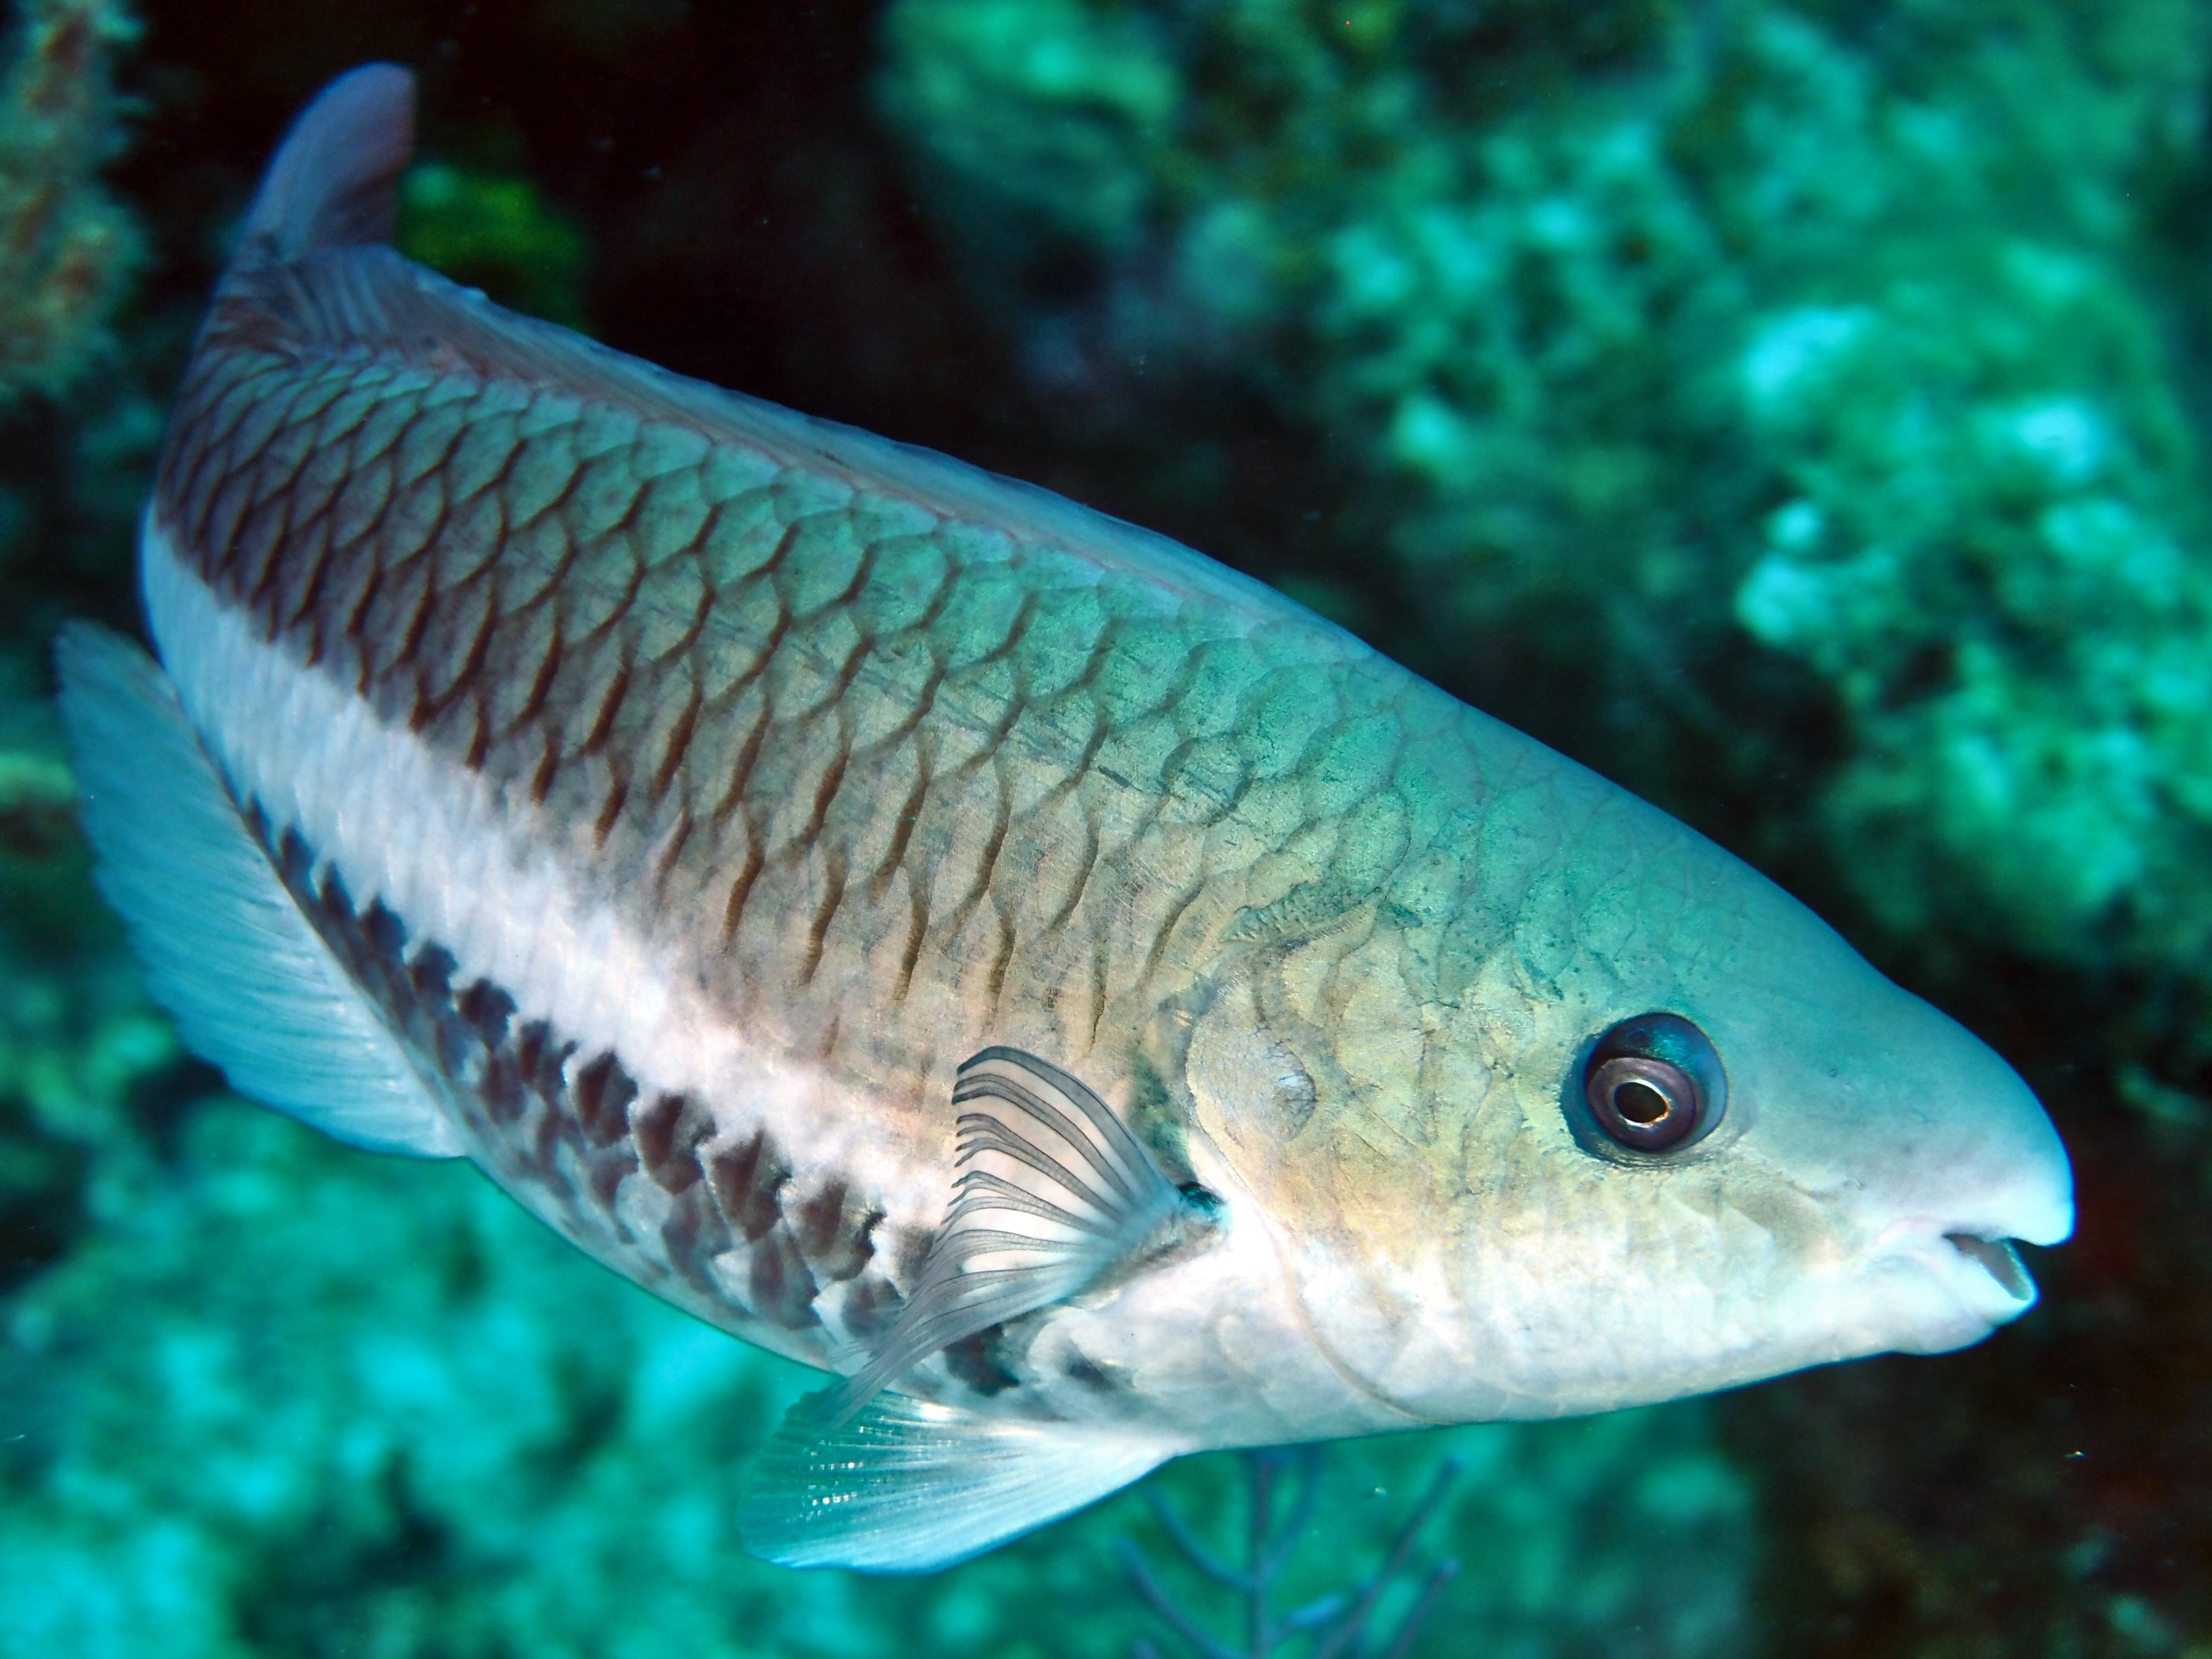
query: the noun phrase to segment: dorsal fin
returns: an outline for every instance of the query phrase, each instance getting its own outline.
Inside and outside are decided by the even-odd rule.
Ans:
[[[398,65],[380,63],[360,66],[329,83],[297,118],[270,166],[246,222],[234,269],[266,263],[289,264],[336,248],[389,241],[396,217],[396,182],[412,156],[416,84],[411,73]]]
[[[1100,565],[1136,573],[1178,598],[1198,596],[1275,621],[1292,617],[1324,635],[1338,633],[1263,584],[1197,556],[1176,543],[1021,482],[995,476],[940,455],[687,379],[541,321],[517,315],[380,246],[392,228],[396,179],[410,156],[415,83],[404,69],[371,64],[333,81],[301,117],[273,161],[202,337],[203,350],[234,343],[310,357],[343,351],[569,393],[769,454],[782,464],[842,477],[856,485],[902,493],[937,512],[1066,549]],[[1347,653],[1364,648],[1340,635]]]

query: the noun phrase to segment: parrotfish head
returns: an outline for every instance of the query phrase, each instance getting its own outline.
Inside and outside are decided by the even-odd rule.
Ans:
[[[2016,1073],[1964,1028],[1886,979],[1800,902],[1702,837],[1579,769],[1546,755],[1559,770],[1541,788],[1506,796],[1455,851],[1455,878],[1377,899],[1359,919],[1224,968],[1190,1030],[1183,1066],[1194,1120],[1273,1250],[1306,1333],[1380,1423],[1568,1414],[1673,1398],[1880,1351],[1936,1352],[1970,1344],[2032,1306],[2036,1291],[2012,1244],[2055,1244],[2072,1229],[2069,1166],[2051,1123]]]

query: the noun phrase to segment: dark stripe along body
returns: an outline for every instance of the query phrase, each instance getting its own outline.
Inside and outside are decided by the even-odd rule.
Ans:
[[[457,985],[450,953],[409,936],[404,921],[378,902],[357,908],[341,879],[294,834],[268,840],[285,883],[325,940],[414,1050],[434,1065],[448,1103],[508,1184],[560,1209],[548,1218],[570,1237],[623,1250],[627,1267],[648,1287],[677,1303],[802,1333],[818,1323],[814,1304],[822,1289],[860,1281],[840,1295],[840,1324],[863,1340],[878,1334],[899,1300],[874,1256],[881,1212],[865,1209],[842,1181],[793,1182],[793,1164],[765,1127],[736,1138],[719,1136],[710,1111],[682,1092],[643,1097],[614,1052],[588,1054],[546,1021],[526,1018],[501,989],[483,980]],[[657,1227],[659,1249],[640,1260],[623,1237],[606,1237],[623,1181],[642,1172],[672,1197],[671,1212]]]
[[[1163,1015],[1227,959],[1364,920],[1368,928],[1450,920],[1382,901],[1394,877],[1458,910],[1468,824],[1448,810],[1475,766],[1466,710],[1292,605],[1153,538],[933,458],[684,382],[492,312],[389,254],[354,248],[334,268],[246,266],[221,293],[176,407],[153,513],[180,559],[263,637],[485,781],[762,1048],[833,1074],[937,1191],[946,1184],[953,1067],[988,1042],[1050,1054],[1124,1101]],[[652,1158],[666,1107],[629,1100],[630,1161],[688,1206],[695,1165]],[[516,1166],[501,1178],[548,1182],[537,1206],[604,1255],[550,1174]],[[840,1170],[803,1170],[809,1202],[848,1186]],[[840,1209],[872,1218],[884,1197],[858,1191]]]

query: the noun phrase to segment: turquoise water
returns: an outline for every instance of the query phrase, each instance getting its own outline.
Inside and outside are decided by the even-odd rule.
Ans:
[[[172,381],[252,179],[289,113],[331,72],[380,56],[423,74],[423,161],[404,189],[404,246],[499,298],[690,373],[981,462],[1166,531],[1284,587],[1447,686],[1653,798],[1766,869],[2023,1069],[2067,1137],[2082,1194],[2077,1240],[2034,1260],[2045,1304],[1966,1354],[1864,1362],[1686,1404],[1553,1425],[1494,1425],[1331,1448],[1278,1606],[1358,1583],[1449,1458],[1460,1466],[1381,1610],[1387,1628],[1435,1561],[1456,1561],[1411,1650],[1425,1655],[2179,1654],[2212,1651],[2208,1173],[2212,1173],[2212,495],[2205,485],[2212,13],[2182,0],[1897,0],[1897,3],[921,0],[773,8],[667,0],[33,8],[0,137],[0,1656],[1108,1655],[1176,1642],[1133,1587],[1120,1549],[1133,1540],[1193,1617],[1235,1641],[1237,1606],[1199,1583],[1136,1492],[928,1580],[783,1573],[744,1555],[732,1521],[742,1467],[806,1376],[707,1331],[582,1261],[471,1172],[356,1154],[230,1097],[145,1000],[76,838],[45,650],[64,617],[133,623],[129,541]],[[1239,1537],[1250,1471],[1228,1455],[1177,1464],[1156,1482],[1212,1537]]]

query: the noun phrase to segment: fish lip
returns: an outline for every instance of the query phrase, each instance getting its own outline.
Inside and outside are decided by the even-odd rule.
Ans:
[[[1929,1280],[1943,1312],[1936,1316],[1936,1327],[1911,1346],[1917,1351],[1937,1352],[1972,1341],[2026,1313],[2038,1301],[2038,1289],[2016,1252],[2014,1237],[2001,1231],[1962,1230],[1955,1227],[1918,1231],[1892,1255]]]
[[[2019,1235],[2002,1226],[1923,1219],[1917,1224],[1904,1220],[1887,1230],[1867,1259],[1918,1280],[1923,1290],[1910,1300],[1930,1322],[1896,1346],[1907,1352],[1942,1352],[1972,1342],[2027,1313],[2039,1301],[2039,1290],[2018,1253]]]

